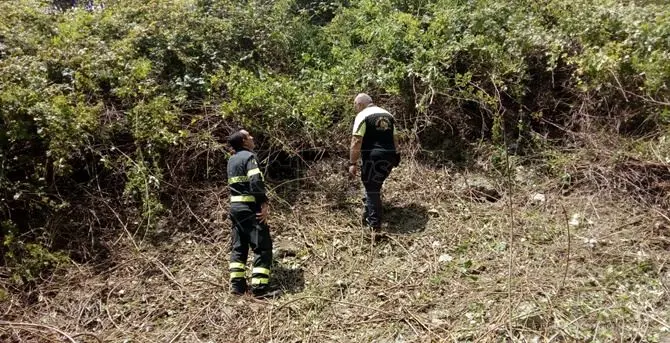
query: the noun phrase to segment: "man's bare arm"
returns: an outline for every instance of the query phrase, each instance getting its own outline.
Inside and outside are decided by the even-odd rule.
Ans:
[[[362,136],[353,135],[352,138],[350,148],[350,156],[349,163],[352,164],[356,164],[358,161],[360,157],[361,153],[361,149],[363,138]]]

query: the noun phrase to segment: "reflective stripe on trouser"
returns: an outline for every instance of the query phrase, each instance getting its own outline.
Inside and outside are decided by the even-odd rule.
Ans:
[[[252,278],[251,282],[252,286],[257,285],[264,285],[269,283],[270,269],[261,267],[254,267],[252,271]]]
[[[248,202],[252,203],[255,202],[255,197],[251,195],[239,195],[235,196],[231,196],[231,199],[230,197],[231,202]]]
[[[251,284],[253,285],[251,286],[258,286],[265,285],[269,284],[269,278],[265,278],[255,277],[257,278],[252,278]]]
[[[232,177],[228,179],[228,184],[232,184],[236,183],[247,182],[249,181],[249,177],[245,176],[235,176],[237,177]]]
[[[245,264],[240,262],[230,262],[229,267],[230,275],[230,279],[244,278],[245,276]]]
[[[231,235],[231,255],[230,262],[246,261],[248,256],[249,248],[254,252],[253,268],[251,271],[251,282],[253,286],[263,286],[269,283],[270,266],[272,265],[272,241],[270,235],[269,228],[264,224],[259,222],[256,218],[256,213],[249,206],[241,206],[239,207],[231,207],[230,217],[233,224]]]

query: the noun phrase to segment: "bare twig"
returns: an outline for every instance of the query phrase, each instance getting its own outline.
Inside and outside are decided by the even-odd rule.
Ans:
[[[406,285],[407,280],[409,280],[412,275],[412,273],[416,270],[415,266],[414,261],[413,259],[410,259],[411,266],[410,271],[404,279],[396,284],[396,285],[388,289],[390,290],[395,289],[403,286]],[[397,240],[392,236],[388,235],[386,236],[390,239],[403,249],[407,255],[407,256],[411,256],[411,253]]]
[[[609,70],[612,75],[616,81],[619,86],[619,90],[620,90],[623,96],[625,101],[627,102],[629,101],[627,95],[626,97],[626,92],[624,89],[624,88],[615,73],[611,70]]]
[[[200,313],[211,305],[211,302],[204,306],[195,314],[196,315],[191,316],[187,322],[182,328],[168,343],[172,343],[177,339],[178,339],[181,334],[188,328],[194,319],[200,315]]]
[[[74,338],[82,336],[93,337],[97,342],[102,343],[104,342],[96,335],[91,333],[78,333],[72,336],[72,338]]]
[[[670,329],[670,325],[663,321],[647,313],[636,310],[633,310],[637,313],[648,318],[661,325],[665,328],[668,329]]]
[[[566,282],[569,269],[571,250],[571,240],[570,227],[568,215],[565,208],[561,203],[561,208],[564,216],[565,224],[567,235],[567,254],[564,273],[562,281],[558,291],[563,290]]]
[[[498,101],[498,112],[501,117],[503,117],[501,125],[503,139],[505,150],[505,168],[507,183],[508,199],[509,221],[508,243],[509,251],[508,276],[508,289],[509,313],[508,312],[509,319],[508,328],[510,335],[512,331],[513,319],[513,311],[514,307],[512,297],[514,257],[514,247],[513,243],[515,230],[514,229],[515,224],[513,202],[512,169],[509,157],[509,148],[504,119],[505,109],[503,106],[500,94],[496,85],[493,77],[490,78],[496,92],[496,98]]]
[[[179,287],[180,290],[182,290],[184,286],[180,284],[172,274],[169,270],[161,261],[154,257],[148,257],[147,255],[147,259],[155,264],[158,268],[168,279],[169,280]]]
[[[109,305],[110,301],[109,300],[112,293],[116,287],[116,284],[115,286],[111,288],[107,295],[105,307],[105,311],[109,319],[114,326],[115,327],[119,330],[122,330],[115,322],[111,315],[109,311]]]
[[[277,311],[289,305],[289,304],[304,300],[313,299],[317,299],[350,306],[366,309],[370,310],[389,315],[397,315],[397,313],[387,311],[358,304],[331,299],[326,297],[316,296],[307,296],[303,297],[297,298],[280,305],[272,311]]]
[[[599,308],[591,310],[587,313],[580,316],[574,319],[561,328],[559,329],[567,333],[565,327],[571,326],[571,325],[584,318],[594,313],[602,311],[609,308]],[[560,332],[557,332],[546,341],[550,342],[560,335]]]
[[[430,328],[425,324],[413,313],[407,309],[405,309],[405,313],[406,311],[413,319],[416,322],[422,327],[432,336],[434,336],[434,334]]]
[[[209,280],[203,279],[194,279],[186,284],[185,286],[191,285],[191,284],[200,282],[207,283],[214,286],[224,289],[226,289],[226,286],[222,284],[214,282]]]
[[[0,326],[19,327],[26,327],[46,329],[52,331],[56,332],[72,343],[77,343],[72,337],[63,331],[57,328],[45,325],[39,324],[28,323],[18,322],[0,321]]]

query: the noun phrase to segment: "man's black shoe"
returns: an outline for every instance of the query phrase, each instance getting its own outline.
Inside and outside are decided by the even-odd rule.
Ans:
[[[368,217],[368,212],[366,211],[364,211],[361,217],[361,226],[366,227],[364,226],[368,226],[367,215]]]
[[[368,221],[367,220],[369,213],[367,207],[366,201],[366,197],[363,197],[362,200],[363,205],[364,209],[363,213],[361,217],[361,226],[365,227],[366,226],[368,225]]]
[[[377,232],[381,230],[381,225],[377,226],[375,226],[371,225],[367,217],[365,215],[362,220],[362,226],[365,228],[370,229],[368,230]]]

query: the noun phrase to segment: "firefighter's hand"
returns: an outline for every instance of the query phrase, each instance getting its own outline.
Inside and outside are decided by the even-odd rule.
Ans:
[[[256,214],[258,220],[262,223],[266,223],[269,213],[269,206],[267,202],[266,202],[261,205],[261,212]]]
[[[357,175],[357,166],[355,165],[350,165],[348,169],[350,175],[354,177]]]

